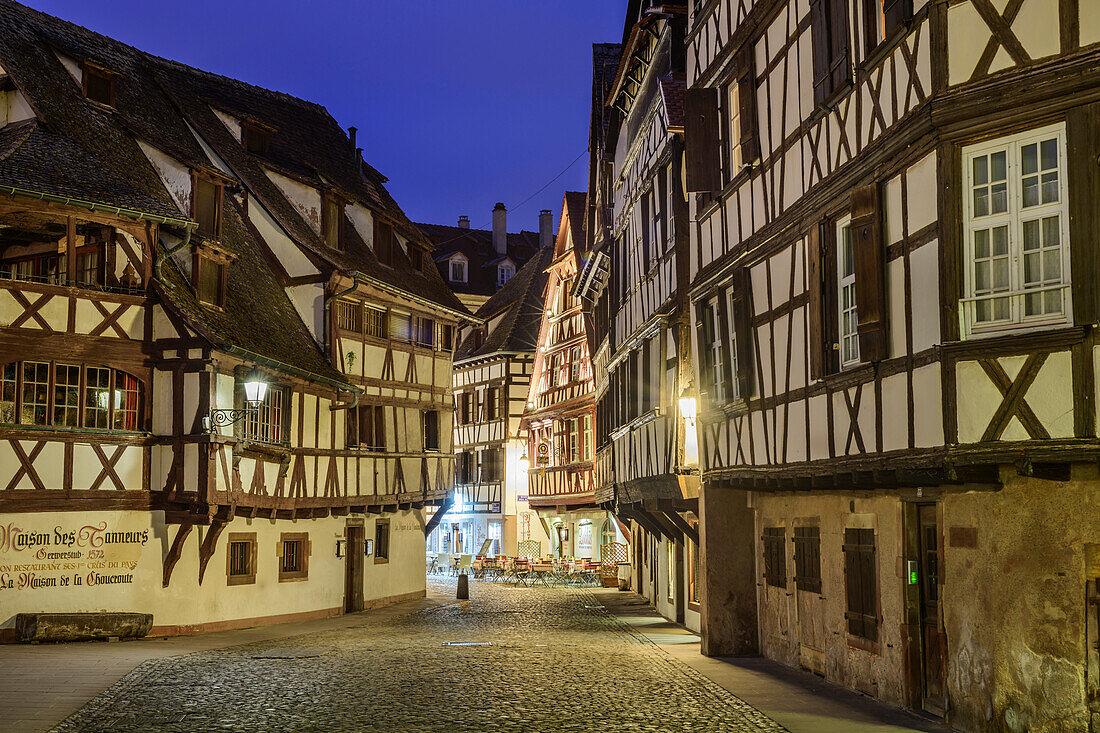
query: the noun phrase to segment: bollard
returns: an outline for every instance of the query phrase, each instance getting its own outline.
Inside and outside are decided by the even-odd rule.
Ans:
[[[464,572],[458,576],[457,599],[464,600],[469,599],[468,576]]]

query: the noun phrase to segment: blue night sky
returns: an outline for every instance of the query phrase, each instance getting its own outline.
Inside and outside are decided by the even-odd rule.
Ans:
[[[586,149],[591,87],[591,43],[620,41],[626,0],[588,0],[584,2],[509,0],[351,0],[303,2],[299,0],[174,0],[24,0],[27,4],[158,55],[323,104],[342,126],[357,125],[365,159],[390,179],[389,190],[413,220],[454,225],[459,214],[468,214],[474,227],[490,224],[493,203],[503,200],[511,209],[550,180]],[[537,230],[537,211],[549,207],[559,217],[563,190],[585,190],[588,158],[584,156],[561,178],[509,217],[509,230]]]

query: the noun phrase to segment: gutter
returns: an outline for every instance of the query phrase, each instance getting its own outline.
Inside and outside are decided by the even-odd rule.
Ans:
[[[83,208],[95,212],[101,212],[124,216],[135,219],[177,226],[183,228],[193,228],[198,225],[191,220],[154,214],[131,208],[115,206],[73,197],[45,193],[8,185],[0,184],[0,193]]]
[[[485,319],[481,319],[468,312],[460,312],[421,297],[385,282],[369,276],[357,270],[353,270],[348,273],[355,281],[371,285],[395,295],[411,299],[426,306],[439,310],[464,320],[480,325],[485,324]]]
[[[343,391],[353,392],[354,398],[352,404],[330,405],[330,411],[350,408],[356,406],[364,390],[351,384],[320,375],[255,353],[235,346],[219,346],[218,348],[248,361],[254,361],[275,369],[297,375],[311,381],[322,383]]]

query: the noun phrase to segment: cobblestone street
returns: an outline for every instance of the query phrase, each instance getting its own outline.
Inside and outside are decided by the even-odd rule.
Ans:
[[[455,731],[780,731],[784,728],[672,657],[608,613],[591,592],[579,589],[519,588],[480,582],[471,584],[471,600],[448,603],[378,622],[146,662],[58,726],[57,731]],[[431,579],[431,590],[454,597],[454,580]],[[446,642],[490,642],[492,646],[446,646]]]

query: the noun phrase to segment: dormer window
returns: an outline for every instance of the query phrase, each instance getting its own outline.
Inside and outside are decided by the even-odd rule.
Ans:
[[[241,142],[243,147],[250,153],[261,155],[266,155],[268,151],[268,144],[269,132],[257,126],[245,123],[241,124]]]
[[[344,202],[331,194],[326,194],[324,198],[322,223],[323,237],[327,246],[339,250],[343,250],[344,232]]]
[[[451,282],[466,283],[467,281],[467,264],[465,260],[459,259],[453,259],[450,263],[450,276],[449,278]]]
[[[509,264],[503,264],[498,266],[497,271],[497,282],[498,286],[502,286],[508,282],[515,274],[515,268]]]
[[[217,240],[221,237],[222,208],[223,202],[224,182],[194,170],[192,176],[192,218],[198,222],[198,233],[204,237]]]
[[[388,222],[375,215],[374,218],[374,249],[377,259],[383,264],[391,266],[393,262],[394,236],[392,225]]]
[[[228,268],[232,258],[226,253],[206,247],[194,249],[192,264],[192,284],[195,290],[196,296],[200,303],[220,308],[224,308],[227,285]]]
[[[99,67],[85,63],[82,76],[82,90],[85,97],[90,100],[111,107],[115,107],[115,74]]]

